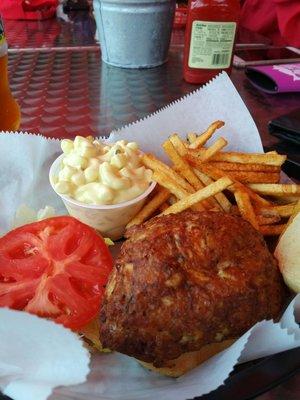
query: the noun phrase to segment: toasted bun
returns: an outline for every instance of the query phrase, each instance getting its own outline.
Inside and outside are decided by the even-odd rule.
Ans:
[[[99,319],[100,318],[96,317],[86,325],[79,330],[78,332],[81,337],[84,341],[88,348],[91,352],[98,351],[107,353],[111,350],[103,348],[99,338],[99,330],[100,326]]]
[[[280,238],[274,254],[278,261],[279,267],[282,274],[285,282],[288,287],[296,293],[300,293],[300,248],[299,244],[300,232],[300,212],[292,218],[285,231]]]
[[[198,351],[191,352],[185,353],[180,356],[176,359],[167,361],[165,366],[158,368],[153,366],[153,364],[144,362],[139,360],[138,361],[142,366],[149,370],[154,371],[166,376],[174,377],[178,377],[182,375],[191,370],[205,361],[211,357],[229,347],[237,339],[229,339],[224,341],[210,344],[204,346]]]

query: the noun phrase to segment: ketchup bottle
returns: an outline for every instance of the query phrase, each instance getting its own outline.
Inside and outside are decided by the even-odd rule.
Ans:
[[[230,74],[233,55],[233,48],[239,15],[240,7],[240,0],[189,0],[188,7],[188,16],[185,37],[184,62],[184,68],[183,75],[185,80],[190,83],[200,84],[208,81],[223,70]]]

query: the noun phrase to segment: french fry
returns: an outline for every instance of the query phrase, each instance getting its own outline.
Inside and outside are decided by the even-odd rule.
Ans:
[[[277,236],[281,234],[284,230],[286,226],[286,224],[280,224],[276,225],[263,225],[259,227],[259,231],[265,236]]]
[[[263,172],[241,171],[226,171],[231,174],[229,175],[233,178],[237,180],[242,183],[278,183],[280,179],[280,174],[276,172]]]
[[[204,145],[212,136],[216,130],[224,126],[224,122],[222,121],[214,121],[207,129],[207,130],[197,137],[197,139],[188,147],[191,149],[197,149]]]
[[[224,210],[224,208],[222,206],[222,201],[224,206],[226,200],[227,200],[225,195],[222,194],[224,193],[219,193],[214,196],[211,197],[206,200],[203,201],[203,204],[207,204],[209,209],[209,210],[220,211]],[[209,183],[207,179],[206,180],[207,183],[198,176],[198,171],[193,169],[193,170],[195,174],[199,179],[203,185],[203,187],[207,186],[212,183],[215,182],[208,177],[207,178],[209,179]],[[220,200],[221,198],[221,201],[218,201],[218,199]],[[223,202],[223,198],[225,198],[224,200]]]
[[[180,175],[167,165],[162,162],[156,158],[151,154],[144,154],[142,157],[142,161],[146,166],[154,171],[160,171],[167,175],[172,179],[176,181],[183,189],[191,193],[194,193],[194,189],[192,185],[191,185],[183,178]]]
[[[209,211],[216,212],[220,212],[220,208],[218,204],[218,207],[214,207],[209,210]]]
[[[274,209],[272,205],[269,207],[264,208],[256,205],[254,205],[254,209],[257,216],[261,216],[263,218],[272,218],[274,217],[280,219],[282,218],[278,212]]]
[[[249,184],[248,186],[253,190],[258,193],[266,195],[275,196],[300,196],[300,185],[294,184]]]
[[[230,212],[232,205],[225,195],[221,192],[219,193],[218,193],[214,196],[217,201],[220,205],[224,212]],[[205,174],[194,168],[194,172],[202,182],[206,186],[214,182],[210,177]]]
[[[257,183],[277,183],[280,178],[279,172],[254,172],[250,171],[232,170],[234,171],[225,170],[226,175],[230,175],[231,178],[242,183]],[[187,153],[185,157],[191,164],[197,167],[201,165],[202,161],[198,158],[193,156],[191,153]],[[215,166],[222,163],[212,163],[210,162],[206,164],[208,169],[209,167],[213,172],[213,170],[218,171],[216,170],[223,171]]]
[[[162,172],[158,171],[154,171],[153,176],[153,180],[155,181],[167,189],[179,199],[183,199],[189,197],[190,193],[183,189],[178,183],[168,176]],[[205,209],[201,204],[193,206],[195,207],[193,208],[198,211],[204,211]]]
[[[248,194],[252,201],[253,201],[259,205],[265,205],[267,206],[271,204],[269,201],[263,198],[253,191],[246,186],[241,183],[237,181],[234,181],[233,189],[233,193],[234,191],[239,189],[244,191]]]
[[[281,218],[278,214],[276,216],[275,214],[271,216],[256,215],[256,218],[259,225],[268,225],[275,224],[279,222],[280,222]]]
[[[295,207],[297,206],[297,203],[291,203],[293,204],[288,204],[280,206],[274,206],[273,208],[278,212],[280,216],[285,217],[289,217],[293,215],[295,211]]]
[[[236,215],[240,215],[240,213],[237,205],[232,205],[230,211],[231,214]]]
[[[170,205],[166,202],[165,202],[159,206],[158,210],[161,212],[162,212],[168,208],[169,206]]]
[[[192,185],[195,190],[198,190],[203,187],[202,183],[195,174],[192,169],[189,165],[177,152],[170,140],[166,140],[168,141],[164,142],[162,147],[173,163],[176,167],[176,170],[180,172],[188,182]]]
[[[282,196],[273,196],[272,200],[273,204],[278,205],[285,205],[296,202],[299,200],[299,195],[284,195]]]
[[[203,183],[199,179],[187,162],[177,152],[171,141],[167,140],[162,146],[164,150],[176,167],[176,170],[191,184],[196,191],[204,187]],[[208,200],[203,202],[203,207],[208,209],[219,205],[210,200]]]
[[[182,211],[196,204],[199,205],[199,201],[200,202],[222,191],[232,184],[232,181],[228,177],[224,177],[192,194],[179,201],[166,210],[161,214],[166,215],[172,213],[177,213]]]
[[[270,211],[271,210],[271,212],[266,212],[266,214],[256,214],[256,219],[258,223],[258,225],[267,225],[274,224],[280,222],[281,218],[281,216],[273,210],[270,209],[264,209]],[[234,214],[235,215],[240,215],[240,212],[238,206],[234,205],[231,208],[230,213]],[[262,211],[264,210],[259,210]]]
[[[134,225],[138,225],[145,221],[147,219],[163,204],[164,204],[169,197],[170,196],[170,192],[166,189],[162,187],[160,187],[157,192],[155,196],[147,203],[131,221],[127,224],[126,229]]]
[[[270,216],[274,215],[278,215],[282,217],[289,217],[293,215],[296,203],[290,203],[292,204],[280,205],[272,205],[271,207],[265,208],[261,208],[259,211],[262,215],[267,217]]]
[[[206,150],[202,159],[203,163],[204,161],[208,161],[211,158],[229,143],[225,139],[221,137],[220,137],[209,147]]]
[[[174,134],[169,137],[170,142],[173,144],[173,145],[180,156],[182,157],[186,154],[187,150],[183,142],[180,137],[176,134]]]
[[[153,174],[152,179],[156,182],[161,186],[169,190],[169,192],[176,196],[177,199],[181,199],[189,195],[190,193],[184,189],[179,185],[177,181],[173,180],[173,179],[163,172],[158,170],[153,172]]]
[[[300,199],[298,203],[294,203],[300,196],[300,185],[292,184],[279,184],[281,166],[286,159],[286,155],[281,155],[274,151],[263,154],[253,153],[225,152],[221,150],[227,145],[227,141],[220,136],[209,148],[202,147],[213,135],[215,131],[224,125],[224,121],[215,121],[199,136],[192,132],[187,135],[187,143],[177,134],[173,134],[163,145],[164,150],[174,165],[171,167],[165,164],[151,154],[143,154],[142,159],[145,166],[153,170],[153,180],[158,183],[157,190],[153,192],[153,196],[132,221],[126,227],[142,223],[158,211],[163,215],[182,211],[188,208],[199,211],[205,210],[230,212],[239,215],[250,222],[252,226],[266,236],[280,235],[286,228],[287,224],[282,224],[282,218],[292,218],[300,206]],[[223,192],[226,188],[233,193],[237,205],[232,205]],[[273,197],[273,201],[260,195]]]
[[[237,190],[241,190],[247,192],[251,199],[259,205],[264,206],[269,206],[272,204],[265,199],[261,197],[247,186],[244,185],[231,177],[230,173],[227,171],[226,173],[212,166],[208,163],[202,163],[198,158],[193,156],[188,152],[185,157],[190,163],[202,172],[209,176],[211,178],[215,180],[226,176],[230,177],[234,184],[227,189],[234,193]]]
[[[240,190],[238,190],[234,192],[234,194],[235,198],[242,217],[250,223],[254,228],[258,230],[259,226],[251,203],[249,195],[245,192]]]
[[[211,156],[211,161],[222,162],[227,162],[247,164],[260,164],[278,166],[282,165],[286,159],[285,155],[274,154],[264,153],[266,154],[254,153],[249,153],[227,152],[219,152],[212,157]],[[191,147],[195,142],[189,146],[189,148],[187,152],[198,158],[202,159],[204,155],[206,150],[202,148],[195,150],[191,149]]]
[[[197,135],[194,133],[190,133],[187,135],[187,139],[189,143],[190,144],[191,144],[197,139]]]
[[[289,218],[286,224],[283,225],[283,229],[281,230],[280,235],[278,239],[279,241],[281,238],[283,234],[284,236],[284,234],[289,226],[292,224],[295,218],[300,212],[300,200],[298,200],[295,204],[294,206],[292,215]]]
[[[287,221],[286,227],[290,225],[293,221],[296,216],[300,213],[300,200],[298,200],[294,207],[293,212],[293,213],[289,218],[288,223]]]
[[[175,195],[171,195],[168,200],[169,204],[171,205],[177,202],[177,197]]]
[[[210,159],[210,165],[214,167],[218,168],[224,171],[237,171],[266,172],[273,173],[277,172],[280,173],[280,167],[278,166],[269,165],[261,164],[244,164],[232,162],[212,161]]]

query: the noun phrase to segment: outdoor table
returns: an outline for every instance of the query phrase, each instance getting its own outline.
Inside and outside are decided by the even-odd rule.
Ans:
[[[55,138],[73,137],[78,134],[83,135],[106,136],[112,131],[146,116],[200,87],[183,82],[182,71],[184,30],[173,30],[168,63],[156,68],[140,70],[123,69],[110,66],[102,62],[99,44],[95,38],[96,28],[92,13],[78,12],[62,19],[52,19],[41,21],[4,21],[9,49],[9,75],[12,92],[20,104],[22,115],[20,130]],[[265,150],[275,149],[279,140],[268,133],[267,124],[273,118],[299,107],[300,101],[300,93],[273,95],[265,94],[252,87],[242,70],[233,69],[231,78],[257,125]],[[297,372],[294,366],[290,372],[288,380],[255,399],[259,400],[295,400],[300,398],[300,361]],[[300,352],[289,352],[289,361],[296,356],[299,361]],[[215,397],[204,396],[205,399],[230,399],[219,395]],[[253,382],[263,375],[257,375],[257,371]],[[266,368],[271,368],[271,364],[267,364]],[[240,397],[249,399],[254,397]]]

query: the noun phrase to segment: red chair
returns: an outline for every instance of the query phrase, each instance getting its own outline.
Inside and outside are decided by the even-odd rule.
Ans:
[[[0,0],[0,13],[2,17],[6,19],[19,20],[40,20],[44,19],[51,18],[55,16],[56,10],[58,4],[58,0]]]

